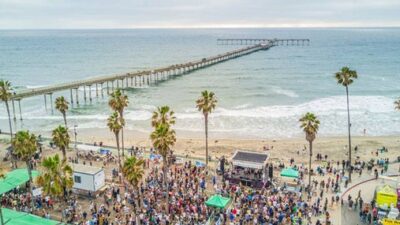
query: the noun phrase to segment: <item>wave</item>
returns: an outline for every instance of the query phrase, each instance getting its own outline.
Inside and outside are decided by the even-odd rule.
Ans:
[[[229,135],[237,135],[243,137],[291,137],[301,135],[301,131],[298,127],[298,119],[308,111],[315,113],[321,121],[320,134],[325,135],[338,135],[345,133],[347,124],[347,115],[346,96],[333,96],[329,97],[317,99],[296,105],[282,105],[262,106],[254,107],[250,104],[243,104],[227,108],[217,106],[216,110],[210,114],[209,126],[211,132]],[[370,135],[376,135],[393,134],[400,125],[400,121],[393,107],[393,99],[382,96],[350,96],[350,106],[352,118],[352,129],[354,133],[362,134],[362,131],[365,127]],[[174,128],[180,132],[203,132],[204,126],[203,115],[194,107],[180,109],[176,112],[177,122]],[[125,117],[127,121],[127,129],[134,130],[142,129],[147,131],[150,125],[149,121],[156,106],[148,105],[140,105],[135,109],[126,110]],[[67,118],[78,124],[82,128],[106,128],[106,120],[109,116],[107,112],[101,113],[94,111],[83,112],[91,115],[79,115],[72,113]],[[34,115],[28,112],[23,114],[25,121],[35,120],[31,122],[37,124],[46,123],[45,129],[50,129],[55,124],[62,121],[62,117],[57,113],[50,116],[43,111],[34,111]],[[0,119],[7,119],[4,113]]]
[[[297,98],[300,96],[297,93],[291,90],[284,89],[280,87],[276,86],[274,86],[273,88],[272,86],[272,91],[277,94],[283,95],[293,98]]]

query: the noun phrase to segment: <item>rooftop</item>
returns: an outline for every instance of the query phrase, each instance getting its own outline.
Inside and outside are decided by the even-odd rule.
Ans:
[[[79,164],[71,164],[74,172],[88,174],[96,174],[101,171],[103,170],[103,168],[90,166]]]
[[[264,153],[254,152],[241,150],[237,150],[232,158],[233,161],[240,161],[256,163],[265,163],[268,158],[268,154]]]

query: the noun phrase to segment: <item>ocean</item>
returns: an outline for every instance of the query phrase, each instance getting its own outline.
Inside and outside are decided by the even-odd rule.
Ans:
[[[336,84],[333,74],[346,65],[358,72],[359,78],[350,87],[350,99],[352,130],[353,135],[363,135],[364,128],[369,136],[400,135],[400,112],[395,112],[393,103],[400,95],[400,29],[362,28],[331,29],[145,29],[123,30],[0,30],[0,79],[9,80],[17,91],[26,88],[32,88],[103,75],[128,72],[175,64],[214,55],[244,46],[217,45],[216,38],[309,38],[311,44],[307,46],[279,46],[222,63],[148,87],[131,88],[126,91],[131,103],[126,110],[127,129],[147,133],[151,131],[150,116],[157,106],[168,105],[175,111],[177,118],[176,128],[178,135],[203,137],[204,124],[202,114],[196,110],[195,101],[203,90],[214,91],[218,99],[217,109],[210,116],[210,135],[225,138],[272,138],[303,137],[297,120],[308,111],[315,113],[321,121],[319,136],[346,136],[347,122],[345,88]],[[49,131],[63,122],[61,114],[45,108],[43,96],[22,99],[22,122],[17,119],[16,130],[27,129],[37,132]],[[69,124],[78,124],[78,129],[93,128],[107,129],[106,120],[110,112],[106,99],[99,98],[89,103],[74,107],[68,113]],[[0,105],[0,129],[8,131],[7,115],[4,104]],[[69,99],[69,92],[58,92],[52,98],[63,95]],[[16,104],[17,117],[19,118],[18,109]]]

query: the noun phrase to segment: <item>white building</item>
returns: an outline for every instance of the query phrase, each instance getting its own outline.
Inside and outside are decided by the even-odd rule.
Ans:
[[[72,164],[73,170],[73,174],[74,184],[73,188],[79,190],[95,192],[105,186],[105,173],[103,168],[96,167],[83,165],[81,164]]]

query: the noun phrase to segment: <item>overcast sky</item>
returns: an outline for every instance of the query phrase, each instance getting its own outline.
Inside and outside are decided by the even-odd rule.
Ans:
[[[400,26],[400,0],[0,0],[0,29],[70,28],[129,28],[162,27],[333,27],[363,27]]]

